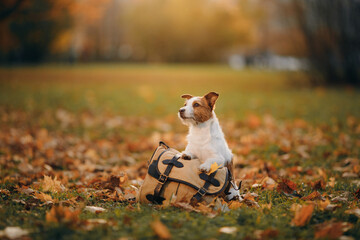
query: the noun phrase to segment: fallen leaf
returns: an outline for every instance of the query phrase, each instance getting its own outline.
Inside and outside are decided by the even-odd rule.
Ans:
[[[237,230],[237,228],[235,227],[221,227],[219,230],[220,233],[231,234],[235,234]]]
[[[360,176],[358,174],[350,172],[344,172],[342,175],[343,178],[357,178]]]
[[[331,204],[327,205],[325,208],[325,210],[330,211],[334,211],[335,209],[341,207],[339,205]]]
[[[358,191],[355,192],[355,197],[359,200],[360,200],[360,188],[356,190]]]
[[[152,226],[151,227],[155,233],[157,237],[159,237],[161,239],[171,239],[171,235],[168,229],[161,221],[157,219],[158,220],[153,221],[150,226]]]
[[[333,188],[335,185],[335,178],[334,177],[330,177],[329,180],[328,185]]]
[[[107,210],[101,207],[91,206],[87,206],[83,209],[86,211],[88,211],[94,213],[101,213],[106,211]]]
[[[60,223],[64,223],[70,225],[74,225],[79,223],[80,222],[79,218],[80,210],[74,210],[68,207],[58,206],[53,206],[50,211],[49,210],[46,214],[46,220],[47,222]]]
[[[232,210],[234,210],[239,208],[244,204],[238,201],[232,201],[229,203],[229,208]]]
[[[213,210],[209,207],[201,203],[198,203],[195,207],[195,209],[197,209],[202,213],[206,214],[213,213]]]
[[[279,231],[275,229],[270,228],[265,230],[261,233],[261,239],[273,239],[277,237],[279,233]]]
[[[44,179],[41,182],[41,186],[43,191],[46,192],[48,191],[53,192],[62,192],[67,189],[62,185],[60,181],[57,180],[57,177],[56,177],[53,179],[49,176],[44,175]]]
[[[326,184],[325,183],[321,178],[320,180],[318,180],[313,183],[311,183],[311,185],[314,190],[318,190],[325,189]]]
[[[304,226],[310,221],[314,209],[314,205],[312,204],[308,204],[310,205],[304,205],[299,208],[295,213],[294,217],[292,220],[292,224],[299,227]]]
[[[53,201],[52,197],[49,195],[42,192],[36,193],[35,191],[34,196],[34,197],[42,201],[43,202]]]
[[[22,186],[21,188],[17,188],[16,190],[21,193],[24,194],[29,195],[35,192],[36,191],[28,187]]]
[[[314,200],[322,200],[323,198],[319,192],[317,191],[315,191],[313,192],[307,196],[302,197],[301,199],[306,201],[309,200],[313,201]]]
[[[4,230],[0,231],[0,236],[1,238],[16,239],[20,238],[29,234],[29,231],[27,230],[25,230],[19,227],[6,227]]]
[[[360,209],[358,208],[354,209],[351,209],[344,212],[348,214],[353,214],[354,215],[358,218],[360,218]]]
[[[348,199],[344,197],[340,196],[338,196],[331,199],[332,202],[340,202],[344,203],[348,202]]]
[[[344,222],[325,222],[316,226],[317,232],[316,230],[314,238],[338,239],[341,235],[342,237],[343,232],[344,232],[350,229],[352,226],[351,224]]]
[[[212,164],[208,173],[208,175],[209,175],[217,170],[221,167],[222,167],[222,165],[218,165],[217,162],[216,162],[212,163]]]
[[[296,192],[297,188],[296,184],[290,180],[286,179],[282,179],[282,181],[278,184],[277,189],[278,192],[284,192],[290,194],[294,194],[292,193]]]

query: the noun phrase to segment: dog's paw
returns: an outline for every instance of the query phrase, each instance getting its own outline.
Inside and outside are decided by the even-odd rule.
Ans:
[[[204,163],[199,166],[199,170],[203,172],[209,172],[211,168],[211,163],[206,162]]]
[[[182,159],[187,160],[191,160],[192,159],[191,156],[185,153],[184,152],[181,156]]]

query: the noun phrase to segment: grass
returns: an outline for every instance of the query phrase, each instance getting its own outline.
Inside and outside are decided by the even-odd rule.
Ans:
[[[123,146],[133,141],[137,143],[152,137],[154,132],[158,132],[166,139],[166,132],[172,132],[170,139],[179,139],[176,134],[184,135],[186,130],[176,119],[176,111],[184,102],[179,96],[184,93],[199,95],[215,90],[221,94],[215,110],[224,126],[224,131],[235,153],[241,157],[241,147],[245,144],[241,137],[247,134],[254,139],[269,130],[268,140],[251,145],[251,152],[243,155],[243,163],[247,168],[256,160],[269,162],[279,171],[286,171],[295,166],[301,166],[304,170],[294,175],[286,175],[297,184],[303,196],[313,191],[306,181],[313,181],[318,175],[308,176],[308,171],[322,169],[326,172],[326,182],[331,176],[336,178],[336,186],[318,190],[323,194],[336,196],[345,192],[354,193],[358,187],[355,179],[341,178],[342,173],[333,170],[347,158],[359,158],[359,142],[360,92],[354,89],[309,88],[303,73],[260,71],[248,69],[241,71],[232,70],[225,66],[211,65],[96,65],[19,67],[0,69],[0,124],[4,135],[13,130],[32,134],[40,128],[46,128],[51,135],[64,139],[70,136],[76,136],[94,149],[97,141],[111,139]],[[273,207],[257,209],[246,207],[221,213],[213,219],[199,213],[189,212],[173,207],[168,208],[115,202],[86,197],[78,189],[73,188],[62,196],[50,193],[52,197],[60,200],[78,196],[84,197],[84,204],[105,207],[107,212],[98,214],[81,211],[80,219],[102,218],[113,223],[87,230],[62,223],[57,224],[45,222],[45,214],[52,206],[23,204],[13,200],[30,201],[31,197],[17,192],[14,187],[21,181],[19,163],[14,156],[17,150],[12,149],[12,155],[8,159],[9,140],[3,137],[0,141],[1,178],[0,189],[10,191],[0,191],[0,229],[10,226],[19,226],[30,231],[30,237],[34,239],[148,239],[157,239],[149,224],[158,217],[169,229],[173,239],[260,239],[261,230],[275,229],[277,233],[266,237],[277,239],[312,239],[317,230],[316,225],[330,220],[350,223],[354,226],[343,234],[360,239],[360,222],[356,216],[344,212],[350,207],[359,207],[359,202],[351,195],[348,202],[333,211],[326,211],[316,208],[309,223],[303,227],[292,226],[291,221],[294,215],[290,210],[292,204],[306,202],[297,198],[289,198],[275,191],[246,188],[246,191],[258,192],[260,206],[271,203]],[[287,138],[293,146],[300,145],[310,146],[310,158],[301,158],[293,148],[290,152],[291,158],[287,161],[282,161],[281,138]],[[129,151],[119,147],[114,152],[124,151],[138,162],[143,162],[151,155],[151,149]],[[73,120],[66,126],[61,126],[66,120],[57,119],[57,109],[64,109]],[[118,127],[107,128],[108,120],[121,116],[124,122]],[[235,226],[238,230],[233,234],[222,234],[218,231],[221,226]],[[261,126],[253,128],[248,125],[252,115],[260,116]],[[275,119],[275,127],[264,127],[264,117],[269,115]],[[58,172],[70,170],[68,165],[52,163],[52,167]],[[326,139],[326,144],[313,144],[320,131],[322,139]],[[299,119],[305,121],[305,127],[295,127]],[[89,117],[94,123],[88,126],[83,122]],[[178,149],[185,145],[173,140]],[[74,148],[71,144],[58,152]],[[122,165],[104,161],[104,164]],[[264,171],[260,166],[258,175]],[[272,135],[276,135],[276,140],[271,140]],[[103,155],[104,160],[111,157]],[[29,157],[29,162],[36,160]],[[235,134],[240,129],[240,135]]]

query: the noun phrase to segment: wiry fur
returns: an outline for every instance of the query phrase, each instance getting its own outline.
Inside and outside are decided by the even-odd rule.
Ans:
[[[188,143],[186,149],[182,153],[182,157],[187,159],[196,158],[200,159],[202,163],[199,170],[207,172],[210,170],[211,165],[215,162],[222,167],[227,166],[231,166],[233,155],[226,141],[218,120],[214,111],[215,103],[218,97],[217,93],[211,92],[202,97],[194,97],[190,95],[183,95],[182,97],[187,99],[184,107],[180,108],[178,115],[182,122],[189,127],[189,133],[187,137]],[[239,192],[232,188],[231,191],[231,195],[227,197],[230,199],[235,196],[239,196]]]

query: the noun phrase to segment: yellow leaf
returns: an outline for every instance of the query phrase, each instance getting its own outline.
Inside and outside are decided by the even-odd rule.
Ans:
[[[215,162],[211,165],[210,170],[208,174],[209,174],[209,175],[214,172],[221,167],[222,167],[222,165],[218,165],[217,162]]]

